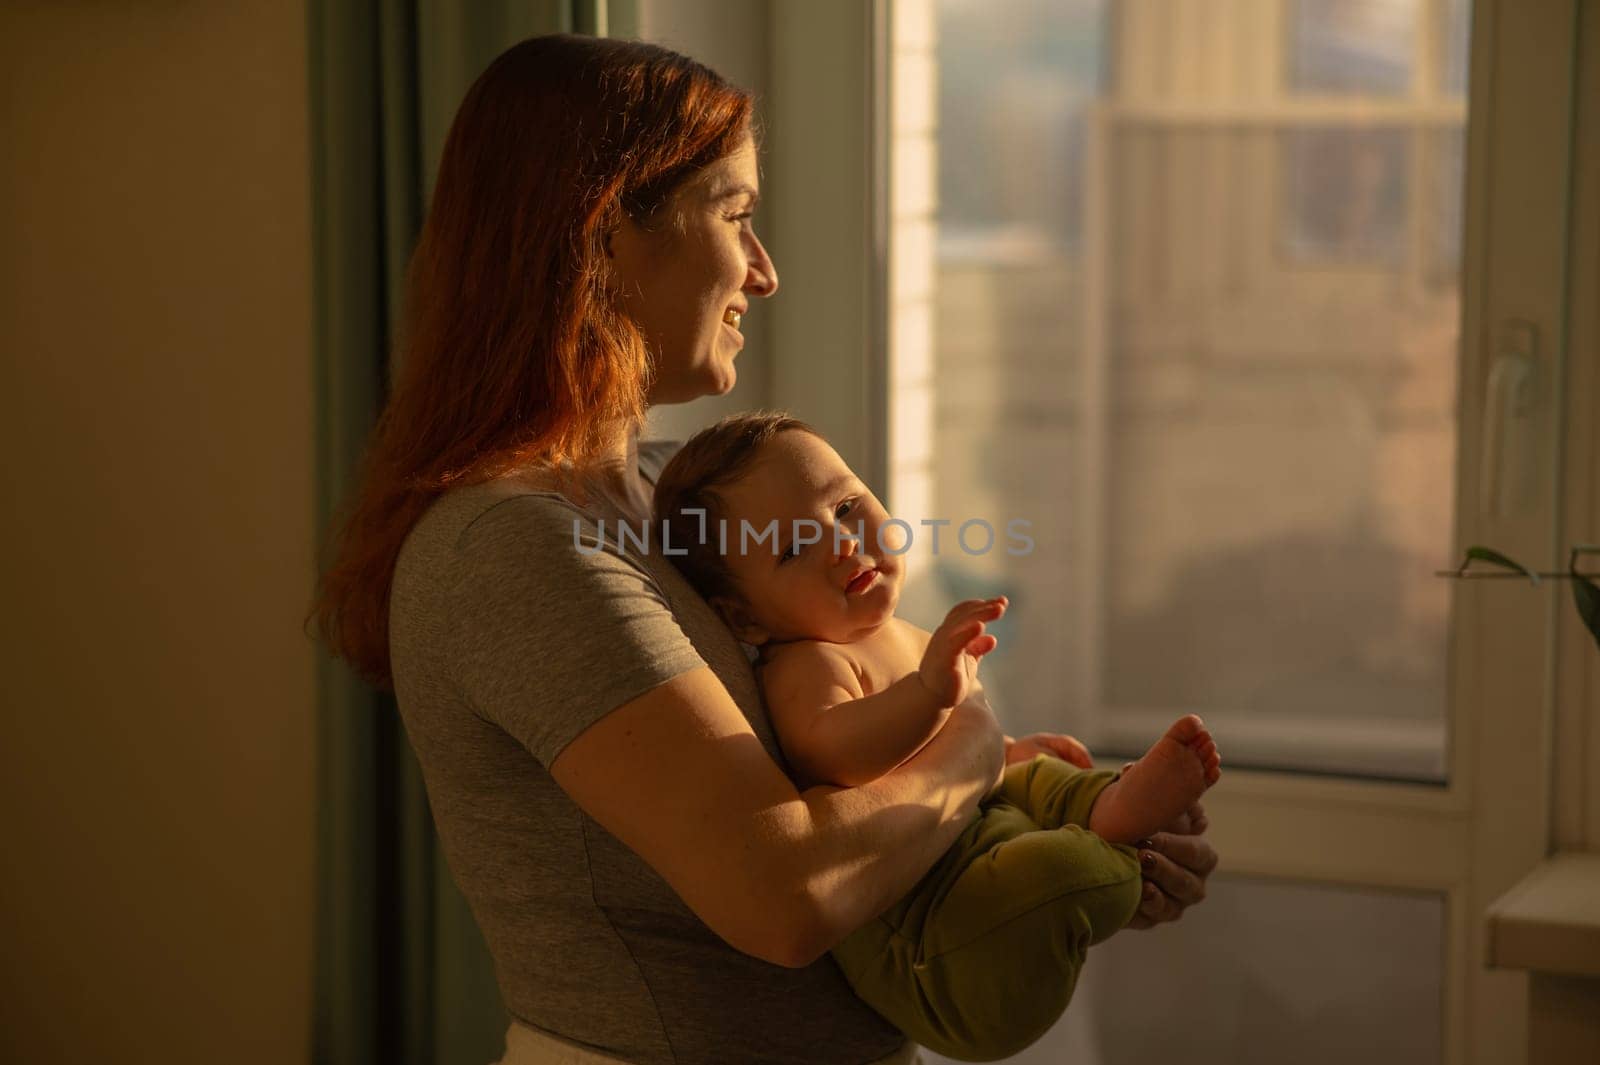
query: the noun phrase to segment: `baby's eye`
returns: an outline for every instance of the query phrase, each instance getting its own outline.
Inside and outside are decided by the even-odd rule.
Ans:
[[[852,499],[848,499],[841,503],[836,510],[835,515],[836,519],[845,517],[853,510],[856,504],[856,500]]]
[[[799,556],[801,546],[798,539],[780,555],[778,562],[781,564]]]

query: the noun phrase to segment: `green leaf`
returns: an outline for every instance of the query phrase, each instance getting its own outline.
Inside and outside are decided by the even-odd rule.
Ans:
[[[1518,571],[1526,575],[1535,586],[1540,582],[1536,572],[1524,565],[1493,549],[1479,545],[1474,545],[1467,548],[1465,557],[1457,571],[1458,576],[1465,574],[1471,562],[1481,561]]]
[[[1574,598],[1578,613],[1600,647],[1600,588],[1591,580],[1585,577],[1574,576],[1572,581]]]
[[[1571,578],[1576,608],[1585,625],[1600,647],[1600,589],[1591,578],[1580,573],[1576,567],[1579,555],[1600,553],[1600,548],[1592,545],[1581,545],[1573,548],[1569,558],[1569,574]]]

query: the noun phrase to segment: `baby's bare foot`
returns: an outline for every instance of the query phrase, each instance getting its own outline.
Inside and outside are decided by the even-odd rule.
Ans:
[[[1130,844],[1162,830],[1188,808],[1220,775],[1220,758],[1216,745],[1198,716],[1188,715],[1178,720],[1143,756],[1100,793],[1092,809],[1088,828],[1109,842]]]

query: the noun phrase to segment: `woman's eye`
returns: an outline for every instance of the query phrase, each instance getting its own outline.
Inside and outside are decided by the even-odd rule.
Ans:
[[[741,224],[753,218],[753,212],[746,211],[741,213],[735,214],[728,217],[728,221]]]

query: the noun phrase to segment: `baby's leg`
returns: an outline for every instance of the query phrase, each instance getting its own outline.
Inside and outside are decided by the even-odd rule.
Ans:
[[[1161,830],[1189,808],[1220,776],[1220,757],[1215,744],[1198,716],[1188,715],[1178,720],[1142,757],[1099,794],[1089,818],[1089,827],[1102,838],[1115,843],[1132,843]]]
[[[1140,900],[1140,873],[1133,849],[1109,844],[1079,826],[1041,831],[1016,807],[1003,803],[989,807],[906,899],[846,939],[833,953],[858,996],[917,1042],[951,1058],[979,1061],[1009,1057],[1035,1041],[1058,1020],[1070,1000],[1089,946],[1108,937],[1131,920]]]
[[[1091,813],[1101,792],[1116,779],[1117,774],[1109,770],[1083,770],[1059,758],[1040,753],[1031,760],[1008,766],[1002,778],[1000,797],[1020,809],[1040,828],[1053,829],[1070,824],[1088,828]]]

